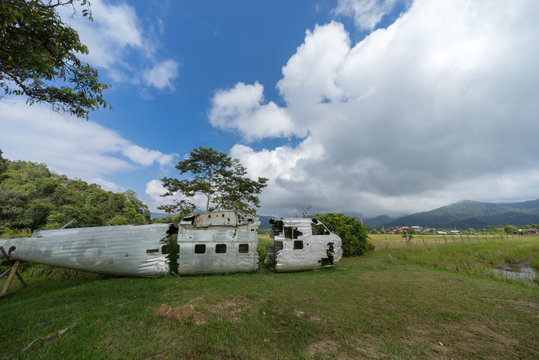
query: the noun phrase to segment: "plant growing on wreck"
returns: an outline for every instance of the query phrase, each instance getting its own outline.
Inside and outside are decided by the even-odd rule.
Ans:
[[[80,40],[77,32],[63,22],[57,11],[58,6],[74,6],[75,0],[1,0],[0,5],[0,87],[5,94],[26,96],[28,104],[43,102],[50,104],[54,110],[67,112],[78,117],[88,118],[90,112],[99,108],[108,106],[103,97],[103,91],[109,87],[99,82],[98,71],[79,59],[79,54],[88,54],[88,49]],[[87,0],[79,0],[83,8],[82,15],[91,18]]]
[[[258,196],[267,184],[268,179],[263,177],[253,180],[246,176],[248,171],[239,161],[226,154],[213,149],[200,146],[191,151],[188,158],[177,163],[176,167],[179,171],[180,179],[166,177],[162,179],[163,185],[168,191],[162,196],[170,196],[181,195],[187,199],[177,200],[172,204],[158,207],[168,213],[183,211],[187,209],[194,209],[195,205],[189,200],[198,195],[206,196],[206,211],[210,211],[218,208],[242,211],[254,214],[259,204]]]
[[[324,214],[316,214],[315,217],[319,220],[331,231],[337,234],[342,239],[343,256],[359,256],[366,252],[374,249],[374,247],[368,240],[368,232],[364,224],[352,216],[346,216],[342,213],[328,213]]]

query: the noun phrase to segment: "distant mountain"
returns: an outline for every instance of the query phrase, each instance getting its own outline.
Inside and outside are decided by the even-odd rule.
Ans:
[[[364,225],[368,227],[369,228],[376,228],[380,227],[385,224],[388,223],[394,219],[386,215],[380,215],[373,218],[365,219],[364,220]]]
[[[457,228],[461,229],[472,228],[480,229],[488,225],[512,225],[521,226],[535,223],[539,223],[539,199],[521,202],[497,204],[472,201],[468,200],[462,201],[430,211],[421,212],[399,218],[379,225],[389,226],[409,226],[418,225],[424,227],[449,228]]]
[[[260,224],[259,229],[271,229],[271,225],[269,222],[270,219],[274,217],[272,216],[258,215],[257,213],[256,217],[258,217],[261,223]]]

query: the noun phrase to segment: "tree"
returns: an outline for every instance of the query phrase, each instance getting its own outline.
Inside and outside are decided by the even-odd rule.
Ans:
[[[71,221],[70,227],[102,226],[113,224],[144,224],[150,222],[150,213],[147,206],[136,197],[136,193],[130,190],[123,193],[114,193],[101,189],[99,185],[87,183],[81,180],[73,180],[64,175],[58,175],[50,171],[45,165],[24,161],[11,161],[2,158],[0,153],[0,173],[0,238],[3,232],[11,233],[15,229],[58,229]]]
[[[99,82],[98,71],[79,59],[76,54],[88,54],[88,48],[82,44],[76,31],[63,23],[56,9],[61,6],[74,6],[75,0],[1,0],[0,5],[0,89],[3,89],[5,94],[22,95],[26,96],[29,105],[39,102],[49,103],[55,111],[64,111],[76,116],[88,119],[88,114],[100,107],[110,107],[103,98],[103,91],[109,87]],[[86,7],[81,13],[91,19],[87,0],[80,0],[82,6]]]
[[[150,223],[151,219],[151,213],[149,210],[147,205],[137,198],[136,193],[132,190],[126,190],[123,194],[127,201],[124,205],[124,214],[128,212],[127,208],[134,210],[134,215],[129,215],[127,219],[134,219],[132,220],[138,222],[130,222],[135,224],[140,223],[140,218],[142,218],[144,223]],[[128,210],[132,212],[132,210]]]
[[[343,256],[359,256],[366,252],[374,249],[374,247],[368,240],[368,232],[365,226],[353,216],[346,216],[342,213],[328,213],[324,214],[316,214],[315,218],[319,219],[327,228],[338,235],[342,239]]]
[[[2,179],[3,173],[6,171],[7,167],[7,160],[2,157],[3,152],[2,151],[0,148],[0,182]]]
[[[258,195],[267,184],[268,179],[259,177],[256,181],[246,177],[247,173],[246,168],[236,159],[231,158],[228,154],[217,151],[210,147],[201,147],[191,150],[188,158],[179,162],[176,166],[182,179],[170,178],[166,177],[162,179],[163,185],[168,191],[162,196],[172,196],[180,194],[187,198],[192,198],[197,195],[202,195],[206,197],[206,212],[219,208],[255,213],[255,207],[259,206]],[[183,211],[196,208],[190,200],[179,200],[175,200],[175,204],[158,207],[169,213],[177,211]]]
[[[518,234],[519,230],[520,229],[516,226],[512,225],[509,225],[505,227],[504,230],[506,234]]]
[[[307,218],[312,208],[313,207],[309,204],[299,209],[302,218]]]
[[[402,237],[406,239],[407,243],[408,242],[412,239],[415,232],[413,229],[407,228],[403,228],[405,229],[401,229],[402,235]]]

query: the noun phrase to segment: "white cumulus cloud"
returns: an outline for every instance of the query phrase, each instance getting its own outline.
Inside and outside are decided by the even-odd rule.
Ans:
[[[539,108],[539,49],[535,44],[539,43],[539,3],[531,0],[500,1],[432,0],[417,0],[388,28],[376,30],[354,45],[344,26],[335,21],[306,32],[305,39],[283,68],[283,77],[276,85],[287,106],[277,108],[286,115],[285,131],[250,131],[248,125],[269,128],[272,120],[258,122],[257,113],[263,96],[261,84],[243,93],[230,90],[222,93],[238,95],[221,105],[214,100],[212,110],[227,116],[210,118],[215,126],[238,130],[248,139],[290,135],[307,136],[298,147],[255,150],[245,145],[236,145],[233,150],[253,174],[263,174],[271,179],[262,201],[264,209],[297,209],[310,203],[314,209],[361,211],[373,215],[384,212],[392,214],[427,209],[463,199],[494,201],[531,199],[537,197],[536,177],[539,170],[539,123],[536,118]],[[355,3],[343,1],[339,5]],[[293,161],[301,153],[301,160]]]
[[[391,11],[398,2],[404,2],[409,0],[339,0],[337,7],[334,11],[336,15],[344,15],[353,17],[356,26],[361,29],[368,30],[373,30],[386,14],[390,13]]]
[[[30,107],[21,99],[6,98],[0,104],[0,145],[5,157],[11,160],[26,160],[45,163],[56,172],[88,180],[112,189],[118,188],[115,184],[101,178],[105,175],[123,172],[156,164],[167,166],[172,164],[175,154],[165,154],[159,151],[145,148],[135,144],[112,130],[93,122],[82,121],[77,118],[72,118],[52,111],[45,106],[37,104]]]
[[[147,70],[144,74],[144,78],[146,83],[160,90],[167,89],[174,89],[172,82],[178,75],[178,63],[173,60],[167,60],[160,63],[156,64],[151,68]]]
[[[173,81],[178,75],[178,63],[173,60],[160,60],[159,50],[155,45],[156,41],[151,37],[148,27],[144,25],[137,15],[135,9],[127,3],[122,1],[113,3],[105,0],[92,0],[90,8],[94,20],[90,22],[87,18],[73,13],[73,8],[67,6],[58,8],[62,18],[78,32],[82,42],[89,48],[89,54],[82,57],[93,66],[105,69],[107,73],[115,82],[141,84],[161,90],[166,88],[174,90]]]
[[[263,86],[257,82],[253,85],[246,84],[239,82],[232,89],[226,90],[218,90],[212,99],[212,108],[209,114],[209,118],[212,125],[224,129],[234,129],[238,131],[249,141],[266,137],[271,137],[288,136],[293,134],[293,125],[288,116],[285,110],[279,107],[273,102],[263,104]]]
[[[124,192],[127,190],[125,188],[110,181],[97,177],[99,178],[96,178],[92,179],[88,182],[100,185],[103,190],[115,192],[117,193]]]
[[[194,204],[198,209],[205,210],[206,202],[206,198],[202,195],[198,194],[191,198],[187,198],[180,194],[176,194],[173,196],[162,197],[167,191],[160,180],[155,179],[146,183],[145,195],[146,193],[147,197],[145,200],[152,211],[162,211],[157,208],[162,205],[168,205],[172,204],[176,201],[187,200]]]

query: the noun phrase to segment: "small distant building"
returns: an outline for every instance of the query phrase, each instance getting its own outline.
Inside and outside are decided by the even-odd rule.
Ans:
[[[448,233],[444,231],[436,231],[436,234],[442,235],[446,235]]]
[[[405,232],[403,231],[408,230],[411,228],[408,226],[402,226],[404,227],[397,228],[392,231],[391,230],[391,234],[395,234]]]
[[[452,235],[456,235],[460,234],[460,230],[450,230],[450,232]]]
[[[421,230],[421,226],[411,226],[411,229],[415,231],[416,230]]]

